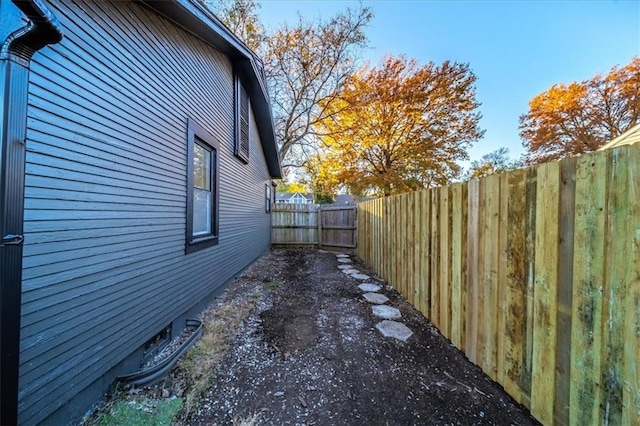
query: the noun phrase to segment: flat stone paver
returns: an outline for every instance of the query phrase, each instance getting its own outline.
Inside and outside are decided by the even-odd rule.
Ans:
[[[337,258],[338,262],[345,263],[352,263],[352,260],[348,258]]]
[[[378,304],[383,304],[389,301],[389,300],[386,296],[376,293],[365,293],[363,296],[365,300],[369,302],[369,303]]]
[[[389,320],[385,320],[375,325],[376,327],[385,337],[392,337],[399,340],[405,342],[413,333],[407,326],[399,322]]]
[[[343,253],[339,253],[335,255],[337,256],[335,257],[340,258],[349,258],[349,255]]]
[[[355,274],[359,274],[360,272],[360,271],[356,269],[349,268],[347,269],[342,269],[342,272],[349,275]]]
[[[361,280],[367,280],[371,277],[365,274],[355,273],[350,275],[353,276],[351,277]]]
[[[366,292],[377,292],[382,288],[380,285],[369,283],[363,283],[365,284],[360,284],[358,287],[362,290]]]
[[[385,305],[376,305],[372,307],[372,311],[375,316],[385,319],[396,319],[401,318],[401,314],[399,310],[393,307]]]
[[[336,266],[340,269],[352,269],[353,267],[353,265],[341,265],[343,264]]]

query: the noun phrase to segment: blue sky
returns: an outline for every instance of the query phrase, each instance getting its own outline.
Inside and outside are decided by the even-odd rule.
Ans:
[[[503,146],[508,147],[513,157],[518,157],[523,151],[517,128],[519,115],[527,112],[529,99],[556,83],[585,80],[598,72],[606,72],[616,64],[625,64],[640,53],[640,0],[573,0],[553,1],[531,0],[458,0],[442,1],[420,0],[392,1],[388,0],[366,1],[362,3],[373,8],[375,16],[367,31],[371,48],[364,52],[364,59],[376,64],[386,54],[405,54],[421,62],[449,60],[468,63],[477,77],[477,96],[483,116],[481,127],[486,130],[485,137],[469,151],[472,160]],[[295,22],[298,11],[307,18],[327,17],[347,7],[358,7],[359,2],[350,0],[319,1],[263,0],[259,16],[268,28],[284,21]]]

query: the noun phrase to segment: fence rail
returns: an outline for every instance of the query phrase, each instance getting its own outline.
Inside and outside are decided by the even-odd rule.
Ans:
[[[364,202],[358,205],[358,255],[436,325],[444,335],[544,424],[640,424],[640,163],[640,146],[627,146],[454,185]]]

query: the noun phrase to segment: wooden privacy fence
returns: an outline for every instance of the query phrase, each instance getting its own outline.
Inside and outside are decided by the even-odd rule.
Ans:
[[[640,425],[640,208],[640,146],[627,146],[463,183],[359,203],[358,210],[359,235],[358,255],[423,313],[462,351],[544,424],[590,425],[595,424]]]
[[[355,249],[357,239],[356,206],[301,204],[275,204],[272,208],[271,214],[272,222],[272,246],[285,245],[348,249]]]

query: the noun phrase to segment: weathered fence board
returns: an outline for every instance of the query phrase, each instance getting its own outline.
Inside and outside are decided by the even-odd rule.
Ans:
[[[572,332],[572,345],[571,386],[573,390],[570,401],[571,405],[570,417],[573,424],[591,424],[598,416],[599,404],[601,404],[600,362],[602,322],[602,297],[604,273],[604,240],[605,214],[606,157],[591,154],[581,157],[578,162],[576,171],[577,177],[575,197],[575,216],[574,243],[583,249],[574,252],[574,280],[576,284],[573,289]]]
[[[318,206],[318,214],[320,219],[319,230],[320,246],[328,247],[347,248],[356,248],[356,233],[357,229],[356,214],[356,206],[330,206]]]
[[[504,284],[505,290],[505,300],[509,317],[505,335],[504,377],[502,382],[505,389],[510,394],[519,402],[523,403],[523,379],[526,375],[525,358],[527,307],[526,265],[525,259],[526,239],[526,170],[519,170],[507,175],[508,181],[507,223],[503,231],[507,239],[507,250],[504,256],[507,261],[506,280]]]
[[[356,206],[301,204],[282,204],[274,204],[271,211],[272,227],[272,246],[289,245],[334,248],[355,249],[357,241],[357,221]],[[364,226],[372,227],[368,223]]]
[[[318,209],[316,205],[308,204],[274,204],[271,211],[272,231],[271,237],[273,245],[293,245],[310,246],[317,245],[318,241]]]
[[[507,232],[499,232],[503,229],[506,229],[508,214],[508,200],[509,196],[508,177],[506,174],[499,175],[500,181],[500,187],[498,229],[498,273],[496,285],[498,292],[498,318],[497,341],[497,358],[496,362],[497,376],[497,381],[504,382],[506,372],[504,368],[505,362],[505,338],[507,331],[506,327],[509,322],[506,296],[506,285],[502,284],[507,282]]]
[[[463,183],[360,203],[358,210],[359,236],[358,255],[400,292],[491,377],[501,383],[509,394],[526,406],[543,424],[640,424],[640,221],[640,146],[628,146]]]
[[[479,224],[480,196],[480,188],[479,181],[473,180],[468,183],[468,196],[467,211],[468,215],[467,230],[467,269],[468,273],[467,278],[467,311],[466,318],[467,332],[465,340],[465,347],[464,351],[472,362],[479,364],[476,356],[477,348],[479,301],[479,282],[477,270],[478,266],[479,238],[480,228]]]
[[[615,334],[624,336],[619,370],[615,367],[614,378],[616,392],[621,387],[622,395],[622,405],[621,424],[640,424],[640,369],[638,365],[640,358],[640,341],[638,337],[640,326],[640,202],[640,149],[614,151],[614,159],[619,168],[613,167],[612,192],[616,194],[613,212],[609,210],[614,217],[610,239],[618,241],[619,247],[624,248],[618,253],[609,253],[621,280],[620,302],[616,305],[623,309],[615,318],[620,325],[620,330]],[[613,227],[616,223],[621,227]],[[618,417],[614,414],[610,415],[614,418]],[[616,406],[620,403],[616,401]]]
[[[541,348],[554,348],[556,344],[556,326],[557,322],[556,307],[558,280],[558,254],[559,228],[558,215],[560,203],[559,195],[560,171],[559,163],[553,162],[542,165],[538,169],[537,182],[538,188],[536,200],[536,232],[535,249],[536,255],[534,271],[535,279],[534,289],[533,330],[533,347],[538,349],[533,351],[532,368],[531,399],[531,410],[542,423],[548,424],[553,422],[553,401],[548,400],[550,396],[554,395],[555,379],[555,351],[543,350]]]
[[[421,224],[419,249],[420,255],[420,280],[417,284],[420,303],[418,305],[418,309],[427,317],[430,311],[430,302],[431,298],[429,288],[422,284],[430,282],[430,275],[431,271],[429,266],[430,253],[428,244],[424,244],[425,241],[429,241],[430,219],[429,211],[430,205],[429,192],[425,191],[419,192]]]
[[[465,307],[466,293],[464,284],[465,280],[465,269],[464,267],[466,258],[465,239],[466,232],[463,232],[465,223],[466,201],[466,187],[461,184],[451,186],[451,299],[451,341],[458,347],[463,347],[464,338],[465,312]]]
[[[561,176],[559,221],[560,233],[563,237],[559,242],[558,257],[558,288],[557,311],[557,342],[556,377],[554,411],[555,422],[559,424],[567,424],[569,419],[570,393],[571,345],[563,343],[571,341],[573,287],[573,262],[575,202],[575,180],[576,158],[571,158],[561,163]]]

